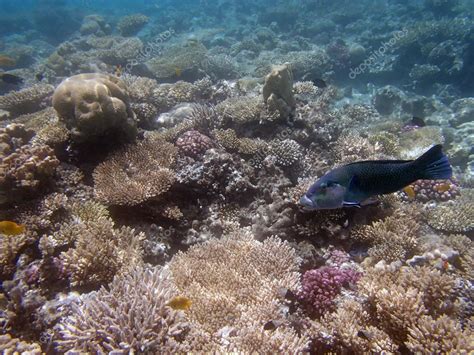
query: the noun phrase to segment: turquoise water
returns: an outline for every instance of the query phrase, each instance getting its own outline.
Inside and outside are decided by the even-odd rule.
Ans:
[[[474,190],[474,4],[471,0],[258,1],[208,0],[190,1],[34,0],[26,1],[0,0],[0,352],[5,353],[210,353],[314,354],[333,353],[472,353]]]

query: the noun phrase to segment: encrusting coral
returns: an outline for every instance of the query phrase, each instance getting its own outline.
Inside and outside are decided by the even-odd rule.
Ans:
[[[159,137],[151,136],[136,144],[129,145],[115,153],[95,169],[93,174],[95,194],[98,199],[108,204],[117,205],[134,205],[157,197],[169,190],[175,179],[175,174],[172,169],[178,150],[173,144],[166,142]]]
[[[71,137],[78,141],[87,141],[113,131],[118,133],[129,139],[135,138],[136,133],[136,124],[134,115],[130,107],[128,94],[124,83],[116,77],[106,74],[79,74],[66,79],[56,88],[53,97],[53,105],[60,118],[71,132]]]
[[[172,309],[167,304],[178,292],[172,281],[169,271],[160,267],[148,269],[141,267],[136,267],[127,274],[115,277],[108,288],[103,287],[99,290],[82,296],[71,306],[71,314],[63,319],[57,327],[58,339],[56,343],[56,351],[62,351],[105,353],[109,352],[120,353],[130,352],[159,353],[183,353],[189,350],[186,346],[185,340],[190,330],[183,313]]]

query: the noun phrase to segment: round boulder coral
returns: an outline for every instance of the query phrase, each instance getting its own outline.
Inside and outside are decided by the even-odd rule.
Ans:
[[[84,142],[113,131],[123,134],[127,138],[134,138],[137,132],[135,118],[129,104],[129,98],[125,84],[119,79],[111,75],[101,74],[79,74],[66,79],[56,88],[53,97],[53,106],[61,119],[71,131],[71,136],[75,141]]]

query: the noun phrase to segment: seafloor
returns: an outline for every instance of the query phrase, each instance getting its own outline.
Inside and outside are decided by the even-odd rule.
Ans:
[[[292,354],[301,353],[467,354],[474,351],[473,285],[474,249],[474,4],[470,0],[314,1],[5,1],[0,1],[0,272],[0,351],[4,354],[111,353],[115,354],[228,353]],[[369,206],[305,212],[298,201],[314,181],[332,168],[360,160],[415,159],[434,144],[442,144],[455,173],[450,180],[419,180],[398,193],[381,196]],[[14,222],[26,228],[21,234],[7,228],[5,222]]]

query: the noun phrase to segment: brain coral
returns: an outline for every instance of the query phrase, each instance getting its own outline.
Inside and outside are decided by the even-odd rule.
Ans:
[[[71,131],[72,138],[77,141],[86,141],[106,133],[111,130],[120,132],[128,138],[133,138],[136,134],[136,124],[133,113],[130,107],[128,94],[125,84],[115,76],[95,73],[93,74],[79,74],[66,79],[56,88],[53,97],[53,106],[61,119]]]

